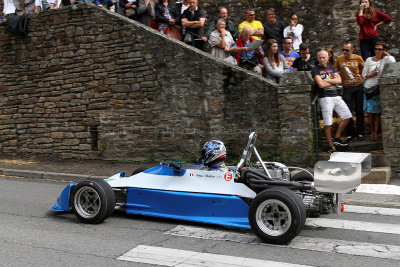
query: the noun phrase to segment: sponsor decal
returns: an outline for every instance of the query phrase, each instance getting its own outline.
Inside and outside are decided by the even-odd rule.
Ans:
[[[201,173],[190,173],[189,175],[190,177],[205,178],[222,178],[222,175],[220,176],[212,174],[204,173],[205,172]]]
[[[233,176],[231,172],[227,172],[224,176],[224,178],[227,182],[228,181],[232,180]]]

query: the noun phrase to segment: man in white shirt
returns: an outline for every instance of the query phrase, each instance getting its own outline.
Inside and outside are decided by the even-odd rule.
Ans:
[[[3,14],[6,19],[8,17],[6,16],[11,16],[16,15],[16,8],[14,2],[14,0],[4,0]]]

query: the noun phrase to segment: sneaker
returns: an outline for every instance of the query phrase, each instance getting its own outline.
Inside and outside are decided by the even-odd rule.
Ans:
[[[336,152],[336,150],[335,146],[333,146],[329,148],[328,153],[331,153],[329,154]]]
[[[347,136],[346,141],[347,143],[351,143],[349,142],[353,141],[354,137],[353,139],[353,136]]]
[[[342,140],[339,138],[333,138],[333,140],[332,140],[334,145],[344,147],[348,146],[348,143],[347,142]]]
[[[364,135],[360,134],[358,136],[357,134],[357,139],[360,141],[365,140]]]

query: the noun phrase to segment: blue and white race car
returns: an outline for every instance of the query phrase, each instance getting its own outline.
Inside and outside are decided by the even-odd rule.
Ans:
[[[71,211],[82,221],[88,223],[99,223],[111,216],[114,210],[122,210],[129,214],[136,214],[214,224],[226,226],[250,229],[266,243],[286,244],[299,234],[303,227],[307,216],[316,216],[340,210],[342,193],[347,193],[358,187],[362,177],[371,171],[371,155],[367,153],[355,153],[337,152],[332,154],[329,161],[320,161],[315,164],[314,173],[301,168],[289,167],[277,162],[263,162],[255,146],[256,135],[253,131],[250,136],[240,161],[237,166],[228,167],[228,172],[206,170],[202,164],[164,162],[150,169],[139,169],[127,177],[125,172],[118,173],[107,179],[92,179],[68,185],[50,209],[57,211]],[[251,164],[252,153],[256,156],[257,162]]]

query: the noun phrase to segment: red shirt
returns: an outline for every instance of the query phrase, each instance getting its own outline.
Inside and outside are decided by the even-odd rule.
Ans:
[[[367,19],[363,16],[359,16],[359,12],[356,13],[356,18],[357,22],[360,26],[360,31],[359,38],[362,39],[371,39],[380,35],[377,30],[374,30],[375,25],[379,23],[379,22],[383,22],[386,24],[390,23],[392,19],[390,16],[376,9],[375,8],[374,13],[375,13],[372,19]]]

